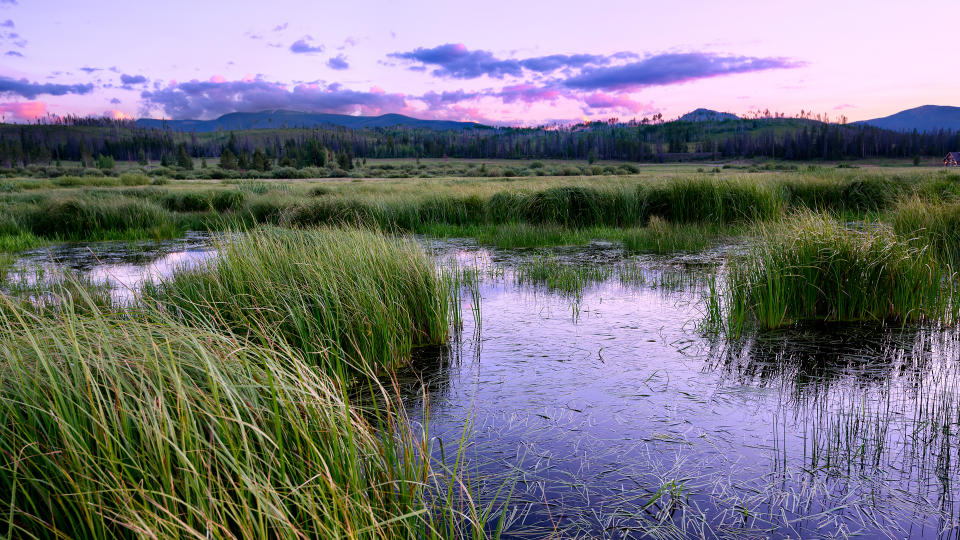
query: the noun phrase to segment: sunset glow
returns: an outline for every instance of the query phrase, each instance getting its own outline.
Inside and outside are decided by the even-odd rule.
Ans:
[[[949,12],[954,5],[944,0],[910,4],[855,1],[794,4],[747,1],[731,6],[709,3],[604,2],[603,9],[585,11],[580,3],[494,2],[465,16],[462,7],[434,1],[409,5],[366,1],[309,5],[298,2],[167,2],[164,8],[109,0],[83,5],[74,2],[9,0],[0,4],[2,67],[0,71],[0,105],[8,120],[29,121],[47,113],[169,118],[212,118],[228,112],[278,109],[355,114],[401,113],[420,117],[524,125],[581,119],[634,118],[660,113],[669,119],[699,107],[738,113],[768,109],[793,115],[802,109],[857,119],[876,117],[923,104],[952,104],[960,75],[941,68],[936,51],[949,50],[954,32],[949,17],[917,15]],[[91,35],[91,24],[103,29]]]

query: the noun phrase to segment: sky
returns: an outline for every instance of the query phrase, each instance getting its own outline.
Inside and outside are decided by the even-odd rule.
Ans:
[[[700,107],[740,114],[768,110],[792,115],[805,111],[851,120],[874,118],[925,104],[960,105],[960,70],[953,69],[956,0],[872,1],[715,1],[525,0],[466,2],[443,0],[324,1],[178,0],[158,1],[0,0],[0,113],[5,121],[25,122],[48,114],[107,115],[119,118],[213,118],[229,112],[277,109],[371,115],[399,113],[422,118],[461,120],[501,125],[534,125],[614,118],[625,120],[660,114],[668,120]]]

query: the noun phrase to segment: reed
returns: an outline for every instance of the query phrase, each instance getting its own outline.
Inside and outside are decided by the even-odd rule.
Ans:
[[[622,240],[625,248],[630,251],[644,253],[665,254],[684,251],[699,251],[706,248],[716,241],[719,235],[719,227],[703,225],[698,223],[686,224],[672,224],[656,216],[651,218],[646,227],[625,229],[622,234]]]
[[[242,335],[252,334],[266,344],[273,338],[259,329],[276,328],[287,342],[305,352],[307,358],[334,373],[345,374],[392,366],[408,357],[413,347],[442,343],[447,339],[450,304],[446,281],[437,276],[432,260],[422,248],[407,240],[356,228],[325,228],[310,230],[261,229],[224,240],[217,246],[219,256],[202,267],[178,272],[160,284],[145,287],[144,296],[191,323],[208,325]]]
[[[895,234],[889,226],[872,222],[862,229],[847,228],[832,218],[810,212],[801,212],[761,232],[747,256],[732,262],[720,284],[714,284],[709,294],[708,327],[720,329],[732,335],[740,335],[746,327],[770,330],[802,321],[847,322],[865,321],[907,323],[922,321],[954,322],[958,318],[957,276],[949,265],[943,264],[926,249],[917,248]]]
[[[927,248],[944,262],[955,265],[960,264],[960,203],[956,202],[936,203],[916,197],[899,202],[885,217],[896,232],[918,248]]]
[[[424,494],[429,475],[428,450],[392,408],[360,414],[342,394],[336,381],[310,365],[313,361],[298,347],[289,345],[268,327],[260,332],[275,335],[268,348],[194,321],[189,327],[161,313],[116,314],[84,298],[67,296],[56,311],[40,314],[3,296],[0,323],[0,499],[3,510],[0,533],[9,538],[414,538],[454,537],[448,530],[482,538],[483,527],[472,528],[470,517],[483,518],[479,511],[461,512],[454,502],[435,508]],[[384,390],[383,402],[394,403]],[[89,302],[81,311],[75,303]]]

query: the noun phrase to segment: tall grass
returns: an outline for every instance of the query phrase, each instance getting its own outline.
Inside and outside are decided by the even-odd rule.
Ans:
[[[861,230],[847,228],[833,218],[809,212],[802,212],[762,232],[747,256],[731,263],[723,283],[715,284],[711,291],[707,325],[737,336],[747,327],[774,329],[800,321],[889,321],[903,323],[925,320],[952,322],[958,318],[957,276],[949,265],[942,264],[926,250],[915,247],[895,234],[890,227],[876,222]]]
[[[960,264],[960,202],[935,203],[915,197],[903,201],[894,207],[886,217],[895,231],[918,247],[926,247],[945,262],[955,265]]]
[[[3,297],[0,327],[0,533],[9,538],[405,538],[435,537],[461,517],[452,507],[433,509],[423,494],[428,474],[427,451],[391,410],[372,415],[378,430],[342,396],[335,381],[311,366],[312,360],[277,334],[267,348],[208,326],[186,326],[159,313],[113,314],[91,303],[80,313],[67,296],[58,310],[40,315]]]
[[[305,352],[310,361],[342,374],[390,366],[408,357],[413,347],[444,342],[448,334],[449,298],[446,283],[437,275],[432,260],[423,249],[412,242],[361,229],[322,228],[317,230],[260,229],[219,243],[219,256],[204,266],[176,273],[158,285],[146,285],[144,295],[191,323],[208,324],[243,335],[259,333],[259,328],[275,328],[289,343]],[[258,339],[268,342],[271,336],[257,335]]]
[[[715,241],[719,235],[719,228],[696,223],[688,224],[672,224],[658,217],[652,217],[646,227],[625,229],[622,234],[622,238],[625,248],[630,251],[645,253],[665,254],[683,251],[699,251],[707,247]]]

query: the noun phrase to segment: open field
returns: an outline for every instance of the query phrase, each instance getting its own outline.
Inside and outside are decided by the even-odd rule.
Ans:
[[[623,537],[756,537],[793,534],[801,523],[829,537],[854,531],[900,537],[918,523],[950,528],[956,464],[943,465],[956,441],[960,376],[956,325],[960,317],[960,174],[948,170],[897,166],[704,167],[703,165],[601,166],[597,175],[440,176],[432,178],[177,179],[128,170],[117,176],[10,177],[0,180],[0,357],[0,533],[12,537],[406,538],[567,537],[613,530]],[[112,274],[155,264],[169,255],[160,273],[130,286],[128,302],[111,301]],[[189,231],[203,231],[202,257],[191,263],[188,249],[139,255]],[[573,164],[546,160],[540,166],[486,160],[486,170],[548,170]],[[479,162],[422,160],[430,174],[480,168]],[[50,260],[69,242],[81,242],[74,256],[87,262]],[[418,164],[368,160],[383,172]]]

